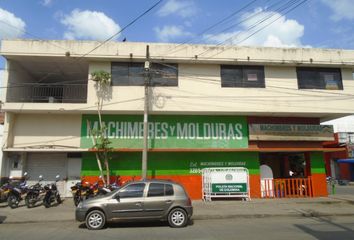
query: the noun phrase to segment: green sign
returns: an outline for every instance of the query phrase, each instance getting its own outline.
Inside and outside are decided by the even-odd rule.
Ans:
[[[243,193],[247,192],[247,183],[216,183],[212,184],[212,192],[215,193],[232,193],[230,192],[237,193]]]
[[[199,148],[212,148],[210,149],[224,148],[228,149],[233,148],[248,148],[248,131],[246,118],[237,116],[200,116],[172,115],[151,115],[149,118],[148,130],[149,148],[171,149],[178,148],[192,149]],[[103,115],[102,118],[103,123],[106,127],[106,134],[112,143],[112,148],[118,148],[139,149],[143,148],[143,115]],[[93,144],[88,130],[98,129],[99,124],[97,115],[82,115],[81,144],[81,148],[92,148]],[[90,123],[90,128],[86,127]]]

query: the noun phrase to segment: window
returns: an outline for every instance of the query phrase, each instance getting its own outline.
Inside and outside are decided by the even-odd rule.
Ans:
[[[142,63],[122,63],[114,62],[116,63],[112,63],[111,67],[112,81],[112,85],[115,86],[143,86],[144,84],[144,64]]]
[[[143,196],[145,185],[144,183],[139,183],[137,184],[133,184],[129,185],[121,190],[120,192],[119,190],[119,197],[122,198],[132,198],[143,197]]]
[[[298,85],[299,89],[316,89],[337,90],[343,90],[341,72],[339,68],[318,68],[302,67],[297,69],[297,73]]]
[[[145,77],[144,75],[145,71],[144,67],[144,63],[136,63],[116,62],[111,63],[112,83],[113,86],[144,86],[145,81]],[[164,64],[152,63],[150,71],[151,75],[151,79],[150,86],[178,86],[178,64]]]
[[[165,194],[166,196],[170,196],[174,195],[174,193],[173,186],[170,184],[166,184],[165,187]]]
[[[163,196],[164,196],[164,184],[155,183],[151,183],[149,187],[148,193],[148,197]]]
[[[171,184],[153,183],[149,184],[148,197],[166,196],[171,196],[174,194],[173,187]]]
[[[178,86],[178,65],[176,64],[163,64],[154,63],[152,66],[151,70],[152,84],[154,86]]]
[[[265,88],[264,66],[249,66],[227,65],[221,65],[221,83],[222,87],[232,87],[255,88]]]

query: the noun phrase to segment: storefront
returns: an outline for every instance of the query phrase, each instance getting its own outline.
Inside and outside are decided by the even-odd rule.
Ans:
[[[260,165],[267,164],[272,170],[275,178],[290,178],[289,172],[294,172],[297,178],[311,178],[311,196],[326,196],[325,167],[321,142],[324,138],[329,139],[334,130],[324,127],[318,127],[317,119],[287,118],[250,118],[239,116],[207,116],[197,115],[193,116],[179,115],[151,115],[149,119],[149,137],[148,174],[149,178],[158,178],[174,180],[184,185],[190,196],[194,199],[200,199],[202,195],[202,183],[201,172],[202,168],[219,167],[244,167],[248,169],[250,177],[250,194],[252,198],[261,197]],[[107,129],[106,133],[112,143],[113,150],[110,165],[112,180],[119,176],[122,181],[141,177],[141,156],[143,137],[142,115],[104,115],[103,120]],[[96,181],[99,174],[96,158],[93,152],[83,153],[81,176],[90,181]],[[87,125],[90,124],[92,130],[98,127],[97,115],[82,115],[81,148],[92,148],[92,142]],[[273,130],[270,134],[265,131],[253,131],[261,121],[281,131],[282,133]]]

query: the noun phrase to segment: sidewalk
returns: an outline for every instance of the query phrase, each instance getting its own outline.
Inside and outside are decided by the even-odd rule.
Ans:
[[[325,198],[271,199],[254,199],[250,201],[215,201],[211,202],[193,201],[194,211],[193,220],[214,219],[237,218],[281,217],[306,217],[329,216],[354,216],[354,197],[349,198],[345,195],[337,195]],[[75,218],[74,214],[75,208],[71,199],[66,199],[61,205],[55,206],[48,209],[41,205],[35,208],[29,209],[24,205],[16,209],[0,206],[0,223],[6,224],[15,223],[53,222],[71,221],[74,222]]]

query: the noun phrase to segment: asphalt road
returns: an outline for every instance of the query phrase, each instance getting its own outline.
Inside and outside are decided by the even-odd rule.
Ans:
[[[236,219],[210,220],[200,220],[185,228],[179,229],[173,229],[162,223],[119,223],[111,224],[105,229],[97,231],[93,231],[87,230],[84,226],[74,222],[18,224],[0,224],[0,240],[21,240],[25,239],[48,240],[70,239],[81,240],[98,239],[102,240],[109,239],[151,239],[155,240],[160,239],[201,239],[205,240],[210,239],[279,239],[284,240],[297,239],[354,239],[354,222],[352,217],[314,218],[274,217],[276,218],[258,218]]]

